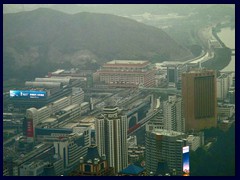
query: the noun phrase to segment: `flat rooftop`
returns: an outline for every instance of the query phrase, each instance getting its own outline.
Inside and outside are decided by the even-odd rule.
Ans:
[[[42,123],[49,123],[53,122],[57,120],[56,118],[50,118],[52,117],[48,118],[42,121]]]
[[[72,129],[72,128],[77,126],[79,123],[69,123],[61,127],[63,128]]]
[[[63,70],[65,69],[59,69],[56,71],[51,73],[54,74],[59,74],[65,71]]]
[[[215,73],[215,70],[203,69],[205,68],[201,69],[197,68],[195,69],[196,68],[190,70],[190,71],[182,73],[185,74],[194,74],[203,73],[207,73],[205,74],[206,76],[209,72],[211,75]]]
[[[70,105],[66,107],[63,109],[62,110],[62,111],[66,111],[66,112],[70,111],[70,110],[75,108],[78,107],[79,107],[80,110],[80,108],[78,104],[73,104],[71,105]]]
[[[173,137],[181,135],[184,135],[184,133],[170,130],[160,129],[155,129],[151,132],[157,135],[161,135]]]
[[[83,119],[78,120],[82,123],[94,123],[95,121],[95,117],[93,116],[88,116]]]
[[[141,64],[148,63],[148,61],[146,60],[112,60],[112,61],[105,63],[108,64]]]

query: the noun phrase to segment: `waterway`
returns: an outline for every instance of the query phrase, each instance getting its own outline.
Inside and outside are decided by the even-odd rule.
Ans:
[[[222,31],[217,34],[218,36],[221,40],[228,48],[235,49],[235,29],[225,28],[224,28],[220,30]],[[233,55],[231,56],[231,60],[230,62],[226,67],[221,70],[222,71],[235,71],[235,55]]]

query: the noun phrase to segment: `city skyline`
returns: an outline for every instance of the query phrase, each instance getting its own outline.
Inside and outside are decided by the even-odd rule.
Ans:
[[[166,5],[162,4],[148,5],[120,4],[92,5],[88,4],[64,5],[52,4],[32,5],[4,4],[3,11],[3,156],[3,176],[210,176],[235,176],[235,170],[235,5],[226,4],[184,5]]]

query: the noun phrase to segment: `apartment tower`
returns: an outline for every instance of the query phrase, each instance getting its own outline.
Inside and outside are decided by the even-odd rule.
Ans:
[[[128,153],[127,144],[127,116],[122,114],[121,113],[118,108],[119,107],[109,107],[111,106],[103,108],[103,113],[98,116],[95,121],[96,137],[96,144],[98,148],[98,151],[100,156],[104,156],[105,155],[107,159],[109,167],[114,167],[115,171],[115,173],[117,173],[126,167],[127,167],[128,163],[128,156],[127,151]]]

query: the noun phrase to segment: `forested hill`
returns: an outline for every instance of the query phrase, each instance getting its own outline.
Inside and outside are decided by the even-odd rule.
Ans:
[[[84,12],[72,15],[57,11],[45,8],[41,8],[31,11],[18,13],[4,14],[3,21],[3,55],[4,79],[13,78],[23,78],[43,74],[50,70],[62,65],[75,66],[80,66],[85,62],[99,64],[114,59],[145,59],[154,61],[179,60],[185,60],[192,57],[190,51],[178,44],[162,30],[154,27],[150,26],[122,17],[106,14],[84,13]]]

